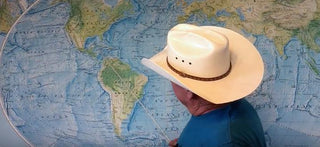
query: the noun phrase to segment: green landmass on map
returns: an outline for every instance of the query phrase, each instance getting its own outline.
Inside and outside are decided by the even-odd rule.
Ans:
[[[10,0],[12,1],[4,0],[0,0],[0,32],[4,33],[8,33],[11,27],[19,16],[21,14],[20,9],[18,4],[19,4],[17,0]]]
[[[183,8],[185,14],[178,17],[178,23],[187,22],[191,15],[204,14],[209,18],[213,18],[219,21],[226,23],[226,27],[237,31],[241,34],[241,29],[253,34],[261,34],[265,35],[274,42],[280,55],[284,55],[284,47],[293,36],[297,34],[296,32],[305,33],[300,36],[313,37],[312,39],[305,39],[301,41],[314,50],[319,51],[319,45],[316,45],[314,37],[318,37],[319,37],[319,33],[306,33],[304,30],[312,28],[312,30],[320,30],[320,25],[313,25],[309,23],[317,20],[319,16],[319,9],[317,9],[317,3],[312,0],[295,0],[291,1],[287,0],[278,1],[274,0],[240,0],[236,1],[230,0],[214,0],[196,1],[189,4],[182,0],[178,2]],[[215,15],[220,11],[226,11],[229,15],[227,16],[222,15],[220,16]],[[241,20],[239,13],[240,11],[244,17],[244,20]]]
[[[306,45],[308,48],[313,49],[318,52],[320,51],[320,46],[316,43],[316,39],[320,37],[320,18],[319,18],[312,20],[307,27],[302,29],[298,29],[294,31],[294,36],[296,36],[300,39],[302,43]]]
[[[320,36],[320,7],[319,9],[320,0],[315,1],[313,0],[253,0],[211,0],[197,1],[189,3],[183,0],[177,2],[183,9],[184,14],[178,17],[177,20],[180,23],[188,22],[188,19],[192,16],[202,15],[200,16],[206,15],[206,19],[214,19],[220,22],[224,22],[226,27],[241,33],[245,31],[252,34],[260,35],[260,34],[264,35],[273,41],[280,56],[284,56],[284,47],[292,37],[297,37],[303,45],[305,45],[310,49],[319,52],[320,48],[316,41]],[[319,69],[314,66],[310,66],[311,68],[316,74]],[[228,15],[216,15],[222,11],[228,13]],[[314,63],[308,61],[309,64]],[[242,14],[243,18],[240,18]],[[254,40],[247,38],[252,41]]]
[[[133,12],[133,7],[129,1],[123,0],[119,1],[117,5],[113,6],[106,5],[103,0],[54,0],[53,4],[60,2],[67,2],[71,7],[69,20],[66,25],[66,30],[75,45],[80,51],[84,51],[84,45],[85,41],[88,37],[97,36],[102,37],[103,33],[108,30],[113,23],[119,20],[124,17],[126,13],[130,13]]]
[[[128,64],[122,62],[116,58],[106,58],[103,62],[101,69],[98,75],[98,79],[103,89],[107,91],[110,95],[111,99],[112,117],[112,121],[115,129],[115,133],[119,136],[121,136],[121,125],[123,120],[127,119],[129,115],[133,109],[134,105],[142,96],[143,88],[147,81],[147,77],[132,70]]]
[[[307,62],[308,66],[312,69],[317,76],[320,76],[320,71],[317,67],[317,65],[315,59],[312,57],[310,57],[308,61],[307,59]]]

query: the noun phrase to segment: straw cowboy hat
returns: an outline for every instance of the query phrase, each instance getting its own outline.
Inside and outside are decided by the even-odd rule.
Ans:
[[[212,26],[198,26],[187,24],[178,24],[169,31],[167,38],[167,46],[159,53],[148,59],[144,58],[141,62],[146,66],[161,75],[175,83],[189,90],[212,103],[219,104],[230,102],[243,98],[253,92],[258,86],[262,79],[264,71],[264,66],[263,61],[259,53],[252,43],[248,41],[245,37],[231,30],[224,28]]]

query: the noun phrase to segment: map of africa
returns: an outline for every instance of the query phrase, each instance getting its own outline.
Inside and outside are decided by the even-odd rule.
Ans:
[[[168,141],[178,137],[190,117],[188,112],[175,97],[169,81],[141,65],[140,59],[149,58],[164,48],[168,30],[179,23],[221,26],[237,31],[246,37],[256,46],[263,58],[265,65],[265,72],[263,81],[256,91],[246,98],[256,109],[262,121],[268,146],[318,146],[320,142],[320,7],[320,0],[200,0],[196,1],[183,0],[43,0],[0,0],[0,93],[1,107],[18,133],[22,135],[28,145],[41,146],[167,146]]]

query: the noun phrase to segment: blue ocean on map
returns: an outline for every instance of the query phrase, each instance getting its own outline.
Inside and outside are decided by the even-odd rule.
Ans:
[[[166,44],[166,36],[169,29],[178,24],[177,18],[184,13],[175,1],[160,1],[154,0],[146,1],[132,0],[133,13],[125,13],[124,17],[112,23],[108,29],[103,32],[101,36],[89,36],[84,43],[84,50],[91,50],[95,55],[91,55],[78,49],[66,29],[71,9],[70,4],[63,2],[52,5],[51,1],[40,1],[27,12],[23,16],[8,34],[0,33],[0,43],[4,41],[5,45],[0,51],[0,91],[4,109],[10,120],[29,144],[36,146],[167,146],[169,140],[177,138],[191,116],[184,106],[176,99],[169,81],[143,66],[140,62],[142,58],[149,58],[164,48]],[[262,34],[251,34],[242,29],[242,34],[254,38],[254,43],[264,60],[265,70],[263,81],[256,91],[246,98],[256,109],[262,121],[268,146],[318,146],[320,142],[320,91],[320,76],[313,70],[309,63],[313,62],[317,63],[314,68],[320,68],[320,53],[311,50],[296,37],[292,37],[284,47],[284,55],[279,55],[273,40]],[[120,124],[121,135],[115,133],[116,126],[112,120],[113,111],[111,94],[103,89],[98,79],[98,74],[102,67],[103,60],[107,58],[116,58],[130,66],[131,70],[148,78],[146,85],[144,85],[142,97],[136,101],[129,115]],[[205,19],[195,15],[188,18],[188,23],[196,23],[200,25],[212,25],[224,27],[226,23],[212,19]],[[229,17],[230,13],[222,9],[215,15]],[[113,8],[117,5],[118,0],[104,1]],[[236,9],[241,21],[246,21],[245,15],[238,9]],[[30,5],[36,1],[27,1]]]

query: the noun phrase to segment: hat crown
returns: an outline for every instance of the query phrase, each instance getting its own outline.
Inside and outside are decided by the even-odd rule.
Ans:
[[[228,39],[222,34],[205,28],[187,24],[179,24],[173,28],[169,31],[167,39],[168,57],[168,61],[170,65],[177,70],[186,74],[198,77],[205,78],[210,78],[220,76],[226,73],[230,66],[230,55],[228,47]]]

